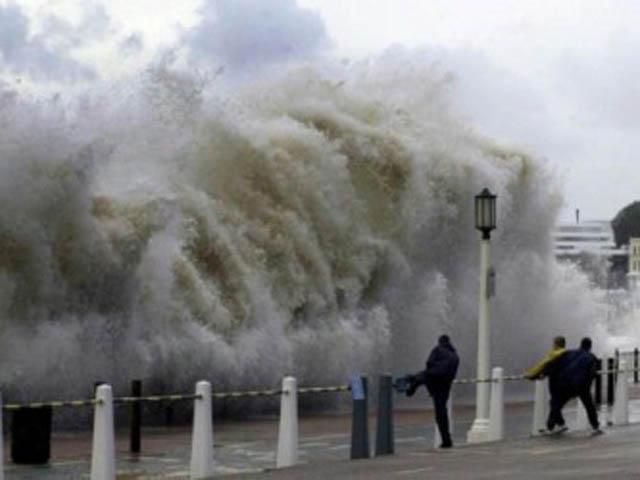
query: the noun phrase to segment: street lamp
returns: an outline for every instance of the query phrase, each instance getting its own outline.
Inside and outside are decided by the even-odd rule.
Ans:
[[[485,187],[475,198],[475,228],[482,233],[480,248],[480,280],[479,303],[478,336],[477,367],[477,377],[479,381],[476,385],[476,417],[467,435],[467,442],[474,443],[491,440],[489,426],[490,374],[490,347],[489,300],[494,292],[494,272],[490,265],[490,241],[491,231],[496,228],[496,196]]]

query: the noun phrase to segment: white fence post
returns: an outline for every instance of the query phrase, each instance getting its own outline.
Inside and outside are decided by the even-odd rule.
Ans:
[[[281,404],[280,415],[278,445],[277,450],[276,467],[279,468],[292,466],[297,463],[298,455],[298,430],[297,385],[296,377],[284,377],[282,384]]]
[[[210,382],[206,381],[199,381],[196,385],[196,389],[195,393],[199,398],[194,399],[194,409],[190,474],[190,479],[201,479],[210,477],[214,475],[213,446],[213,432],[212,409],[211,386]]]
[[[110,385],[103,384],[98,387],[96,393],[96,403],[94,409],[94,418],[92,452],[90,480],[115,480],[116,476],[115,445],[113,413],[113,402],[112,389]]]
[[[4,480],[4,462],[3,441],[3,405],[2,394],[0,391],[0,480]]]
[[[504,439],[504,386],[503,367],[494,367],[492,371],[492,375],[489,422],[489,429],[490,439],[495,441]]]
[[[450,436],[453,437],[454,429],[454,425],[452,413],[453,413],[453,406],[452,408],[453,400],[453,384],[448,401],[447,408],[449,423],[449,428]],[[434,448],[438,448],[442,444],[442,440],[439,429],[436,422],[434,417]],[[435,416],[435,410],[434,413]]]
[[[603,356],[602,361],[602,372],[600,373],[601,377],[601,403],[599,416],[601,424],[604,426],[609,424],[608,390],[608,382],[609,378],[606,372],[608,371],[608,358]]]
[[[626,360],[620,359],[619,364],[619,368],[616,385],[616,390],[614,400],[612,419],[615,425],[626,425],[629,421],[628,396],[628,372],[625,370],[627,365]]]
[[[534,380],[535,389],[534,398],[534,406],[532,428],[532,436],[540,435],[541,431],[545,430],[546,426],[546,420],[548,412],[548,394],[546,386],[546,382],[544,379]]]

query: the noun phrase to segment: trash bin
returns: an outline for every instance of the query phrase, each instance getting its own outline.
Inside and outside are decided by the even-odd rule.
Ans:
[[[48,406],[47,407],[31,408],[25,408],[17,410],[13,412],[11,425],[11,457],[13,462],[17,464],[44,464],[48,462],[50,458],[51,426],[52,420],[52,408]]]

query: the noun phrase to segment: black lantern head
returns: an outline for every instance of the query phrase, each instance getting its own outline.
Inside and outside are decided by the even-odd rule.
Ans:
[[[488,188],[484,188],[480,194],[476,195],[475,200],[475,228],[482,232],[483,236],[482,239],[490,239],[490,232],[496,228],[496,202],[497,196],[491,193]]]

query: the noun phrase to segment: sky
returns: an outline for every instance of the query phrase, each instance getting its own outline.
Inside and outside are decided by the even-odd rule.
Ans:
[[[634,173],[640,163],[640,56],[640,2],[631,0],[219,0],[0,0],[0,79],[8,88],[25,85],[63,90],[122,75],[165,55],[179,53],[190,61],[214,64],[239,75],[282,60],[330,57],[357,59],[390,50],[416,52],[450,72],[455,83],[452,107],[478,131],[503,142],[517,145],[547,159],[563,180],[566,202],[563,217],[569,221],[577,207],[586,219],[611,219],[623,206],[638,199],[640,193]]]

